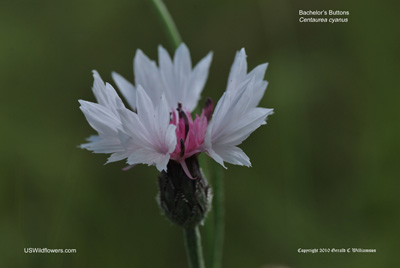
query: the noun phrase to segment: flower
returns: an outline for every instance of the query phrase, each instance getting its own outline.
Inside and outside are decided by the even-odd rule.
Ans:
[[[212,56],[211,52],[192,69],[189,49],[182,43],[176,51],[173,60],[164,48],[159,45],[159,66],[148,58],[141,50],[137,50],[134,60],[135,86],[114,71],[112,76],[121,93],[125,98],[131,109],[126,108],[124,104],[112,86],[104,82],[96,71],[93,71],[94,82],[92,90],[98,102],[96,103],[80,100],[80,107],[91,127],[99,133],[88,138],[88,142],[80,146],[95,153],[110,153],[107,163],[126,159],[130,167],[140,163],[156,166],[159,171],[166,171],[169,161],[174,161],[180,164],[188,177],[193,179],[186,165],[186,159],[203,152],[225,167],[224,162],[238,165],[251,166],[249,158],[238,146],[254,131],[260,126],[266,123],[267,116],[273,113],[273,109],[257,107],[266,89],[268,83],[264,79],[267,64],[261,64],[247,74],[246,54],[244,48],[237,52],[230,72],[226,91],[216,105],[214,112],[212,99],[208,99],[200,115],[191,115],[197,105],[207,78]]]

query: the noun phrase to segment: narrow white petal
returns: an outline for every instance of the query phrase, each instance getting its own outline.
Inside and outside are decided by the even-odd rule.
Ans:
[[[235,134],[229,131],[233,126],[237,125],[238,120],[242,118],[246,118],[246,114],[249,108],[249,104],[252,97],[252,90],[253,80],[251,80],[247,87],[243,88],[240,92],[229,91],[225,92],[224,95],[217,104],[213,117],[210,123],[213,125],[213,133],[212,135],[213,143],[219,143],[220,137],[226,138],[227,136]]]
[[[165,137],[165,142],[168,147],[168,152],[171,153],[174,151],[177,143],[176,132],[176,126],[171,124],[170,124],[167,129]]]
[[[90,150],[88,151],[92,151],[95,153],[111,153],[118,152],[122,150],[123,150],[119,140],[112,137],[91,136],[91,137],[87,139],[89,142],[85,144],[80,145],[80,148]]]
[[[143,88],[139,85],[137,89],[137,113],[139,117],[140,122],[143,124],[149,133],[150,134],[155,134],[156,129],[153,129],[155,117],[155,111],[152,100],[150,98],[146,93]]]
[[[176,136],[175,132],[176,126],[170,124],[170,111],[164,93],[161,98],[159,106],[156,108],[156,112],[155,117],[152,123],[156,125],[152,126],[156,130],[157,136],[156,140],[157,150],[164,153],[172,153],[175,148],[176,144]]]
[[[133,110],[136,110],[136,90],[132,83],[131,83],[119,74],[115,72],[112,72],[112,77],[118,88],[130,106]]]
[[[262,81],[255,85],[254,86],[253,95],[252,100],[251,100],[249,105],[252,107],[257,107],[259,104],[265,92],[268,85],[268,82],[266,81]]]
[[[244,141],[253,132],[260,126],[265,124],[267,116],[273,113],[271,109],[259,108],[255,108],[248,112],[234,124],[229,125],[219,137],[214,140],[216,144],[226,145],[230,144],[231,145],[238,145]]]
[[[240,148],[233,146],[220,146],[213,148],[215,152],[216,153],[226,162],[236,165],[240,165],[250,167],[251,163],[249,158]]]
[[[263,64],[259,65],[251,71],[248,75],[248,77],[250,76],[254,76],[255,82],[253,92],[253,97],[250,104],[252,107],[256,107],[259,103],[264,94],[268,84],[268,82],[264,80],[265,73],[268,66],[268,63]]]
[[[89,142],[80,146],[80,147],[91,151],[95,153],[111,153],[120,152],[124,150],[119,139],[118,130],[121,126],[120,117],[115,113],[116,106],[108,107],[100,104],[79,100],[81,106],[80,108],[84,114],[87,120],[91,127],[97,131],[99,135],[91,136],[88,140]],[[109,105],[109,99],[105,98],[103,104]],[[100,93],[104,93],[103,91],[107,88],[103,86],[103,90],[98,92]],[[108,96],[106,94],[100,96]],[[123,108],[119,105],[119,109]]]
[[[173,63],[168,54],[160,45],[159,50],[159,54],[160,74],[167,100],[171,109],[175,109],[179,102],[183,104],[185,108],[187,108],[186,97],[188,94],[187,89],[188,87],[192,69],[191,68],[191,62],[190,53],[188,49],[185,44],[181,44],[178,48],[175,53]]]
[[[177,106],[177,97],[175,97],[179,95],[179,89],[176,80],[175,76],[174,65],[167,51],[161,46],[159,46],[158,49],[160,79],[161,79],[164,91],[170,108],[174,110]]]
[[[127,150],[135,150],[141,147],[152,147],[152,136],[146,127],[141,121],[138,114],[126,109],[120,111],[121,115],[121,120],[122,126],[124,131],[119,133],[120,139],[123,143]]]
[[[145,148],[140,148],[131,154],[128,158],[128,159],[127,163],[131,165],[138,164],[156,165],[157,169],[160,171],[165,170],[166,172],[167,168],[167,164],[170,158],[169,154],[163,154],[153,150]]]
[[[120,124],[119,119],[114,115],[110,109],[99,104],[80,100],[79,101],[81,105],[80,108],[84,114],[87,120],[91,127],[97,131],[98,133],[111,136],[117,134],[116,130]]]
[[[112,154],[107,160],[106,164],[113,162],[115,162],[120,161],[129,157],[131,153],[126,151],[122,151],[124,152],[117,152]]]
[[[160,79],[159,71],[154,61],[151,61],[141,50],[137,50],[134,60],[134,69],[135,81],[136,87],[141,86],[146,89],[148,95],[155,105],[157,105],[163,90],[163,86]]]
[[[207,56],[202,59],[194,68],[191,74],[190,79],[188,85],[185,90],[187,91],[185,95],[186,96],[183,102],[190,111],[193,111],[196,107],[200,98],[201,93],[208,77],[209,70],[212,59],[213,54],[211,51]]]
[[[106,91],[107,99],[108,103],[107,106],[113,113],[117,117],[119,117],[118,109],[123,108],[125,108],[125,106],[115,90],[110,83],[106,83],[105,89]]]
[[[92,143],[82,144],[81,147],[82,149],[86,149],[93,152],[94,153],[99,153],[106,154],[118,152],[124,150],[120,143],[119,144],[118,140],[104,139],[101,144],[99,143]]]
[[[118,107],[124,106],[121,99],[120,98],[113,87],[109,84],[107,83],[105,84],[101,78],[97,71],[94,70],[93,73],[94,81],[92,89],[95,96],[97,100],[99,105],[106,107],[109,110],[117,117],[119,116],[117,111]]]
[[[161,132],[165,131],[169,124],[170,119],[170,115],[169,114],[170,110],[168,106],[168,104],[166,100],[165,94],[163,93],[160,100],[159,104],[156,108],[155,106],[156,113],[155,117],[157,118],[158,122],[157,121],[158,127],[158,128],[160,131]]]
[[[107,104],[107,99],[105,95],[105,84],[102,79],[98,72],[95,70],[92,71],[94,80],[92,89],[93,93],[94,94],[97,101],[100,105],[106,106]]]
[[[159,64],[165,66],[167,68],[169,68],[173,66],[171,58],[169,54],[166,50],[165,48],[160,45],[161,46],[158,46]]]
[[[183,42],[177,49],[174,56],[174,61],[175,73],[179,79],[180,81],[177,83],[185,83],[186,81],[189,77],[191,70],[191,66],[192,68],[190,53],[187,47]]]
[[[264,63],[257,66],[247,75],[251,76],[255,75],[255,80],[263,80],[265,75],[266,70],[268,66],[268,63]]]
[[[243,48],[238,52],[237,52],[229,74],[227,85],[227,90],[234,90],[237,88],[241,81],[245,80],[245,79],[247,72],[247,67],[246,54],[244,48]]]
[[[212,148],[208,148],[208,150],[206,151],[208,155],[212,158],[218,163],[226,169],[228,168],[224,165],[224,159],[213,150]]]

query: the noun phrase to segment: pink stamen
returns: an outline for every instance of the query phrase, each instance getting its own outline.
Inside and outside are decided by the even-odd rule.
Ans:
[[[185,161],[185,160],[181,161],[180,163],[185,173],[189,178],[193,180],[197,179],[197,177],[192,177],[192,176],[189,170]]]
[[[170,123],[176,125],[176,131],[177,143],[176,147],[174,151],[171,155],[171,159],[176,161],[180,163],[187,176],[192,179],[194,179],[190,173],[186,164],[185,159],[201,152],[201,146],[204,142],[206,132],[208,123],[211,117],[213,109],[213,103],[211,99],[207,99],[206,104],[200,116],[196,115],[194,121],[189,111],[182,110],[182,105],[178,103],[178,107],[176,111],[172,112],[172,115]]]

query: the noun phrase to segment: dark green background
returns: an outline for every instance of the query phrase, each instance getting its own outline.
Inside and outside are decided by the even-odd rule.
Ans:
[[[210,96],[216,101],[224,91],[229,70],[236,50],[246,47],[250,69],[266,61],[270,63],[266,78],[270,83],[261,105],[275,109],[275,114],[241,146],[251,159],[253,168],[230,166],[225,172],[226,204],[226,236],[224,254],[224,267],[268,267],[274,263],[291,267],[374,267],[399,267],[399,149],[399,58],[400,36],[396,1],[231,1],[166,1],[195,63],[212,49],[214,58],[203,96]],[[79,109],[78,99],[93,100],[91,69],[97,69],[105,81],[112,82],[110,72],[115,70],[132,80],[132,59],[138,47],[153,59],[157,58],[157,45],[162,44],[171,51],[171,47],[150,1],[53,1],[4,1],[0,1],[0,118],[1,122],[0,187],[0,267],[187,267],[181,230],[162,217],[155,201],[157,169],[141,166],[122,173],[123,162],[104,165],[107,155],[95,155],[76,147],[93,133]],[[350,10],[349,22],[342,24],[306,24],[298,22],[298,9]],[[377,254],[298,254],[299,248],[376,248]],[[24,254],[26,247],[77,248],[77,254]]]

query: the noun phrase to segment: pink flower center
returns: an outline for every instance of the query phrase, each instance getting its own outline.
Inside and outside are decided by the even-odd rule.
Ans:
[[[177,111],[172,113],[172,117],[170,123],[176,125],[176,131],[177,143],[176,147],[174,151],[171,155],[171,159],[172,159],[178,162],[183,162],[187,158],[193,155],[201,152],[201,146],[204,142],[204,140],[207,128],[208,122],[211,116],[213,108],[213,104],[211,99],[207,99],[205,107],[204,107],[200,116],[196,114],[195,118],[193,121],[190,111],[183,111],[181,104],[178,104]]]

